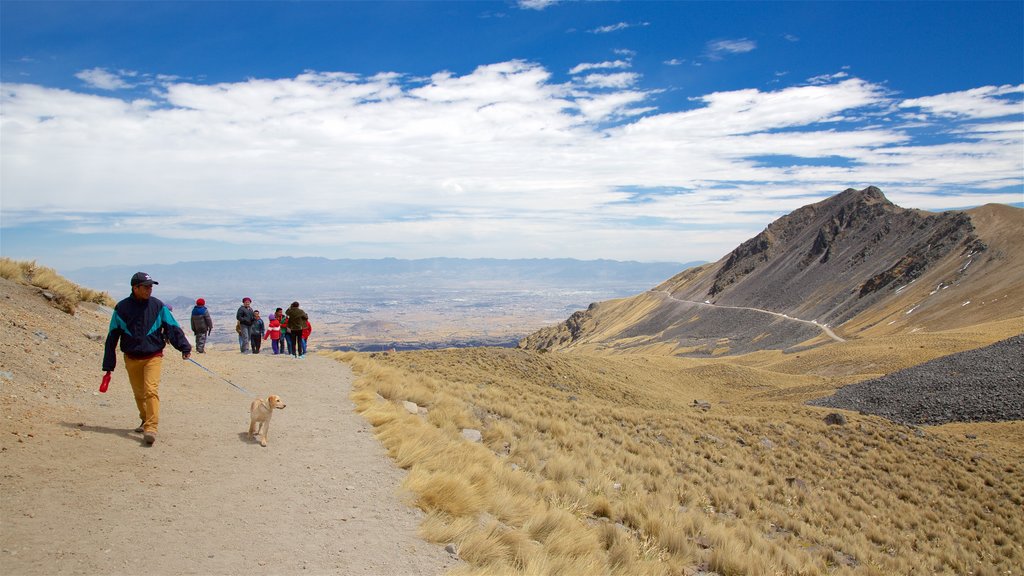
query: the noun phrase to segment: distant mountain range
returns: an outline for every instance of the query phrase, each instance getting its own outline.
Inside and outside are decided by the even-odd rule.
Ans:
[[[305,299],[329,292],[405,291],[432,291],[474,288],[533,289],[578,287],[582,290],[624,291],[634,293],[671,277],[682,268],[700,264],[671,262],[653,263],[605,260],[547,259],[470,259],[450,258],[408,259],[342,259],[281,257],[273,259],[182,262],[168,265],[158,264],[94,267],[61,272],[68,278],[84,286],[109,292],[116,297],[129,292],[128,280],[134,272],[141,270],[150,273],[160,284],[158,294],[162,299],[171,300],[176,297],[236,297]]]
[[[644,350],[692,355],[736,354],[762,349],[787,349],[817,337],[827,342],[845,337],[955,328],[1021,316],[1024,331],[1024,209],[1003,205],[988,205],[970,210],[935,213],[901,208],[890,202],[876,186],[860,190],[849,189],[823,201],[803,207],[779,219],[717,262],[684,270],[643,295],[595,304],[558,325],[535,333],[521,342],[522,347],[546,349],[575,348]],[[822,326],[833,328],[831,336]]]

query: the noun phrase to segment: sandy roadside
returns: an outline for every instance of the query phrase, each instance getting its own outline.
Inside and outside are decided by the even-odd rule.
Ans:
[[[249,397],[168,349],[164,364],[161,421],[157,444],[148,448],[132,429],[139,423],[126,375],[120,363],[107,394],[81,391],[63,396],[64,410],[23,410],[24,404],[6,404],[0,430],[0,490],[0,574],[266,574],[439,575],[458,562],[438,546],[421,541],[415,534],[422,514],[403,503],[399,487],[404,473],[392,464],[348,399],[352,376],[347,366],[316,354],[300,360],[265,353],[244,356],[226,348],[213,348],[194,358],[210,370],[259,396],[279,393],[289,405],[274,415],[268,448],[246,439]],[[17,388],[5,381],[2,395],[15,397]],[[98,362],[92,375],[97,385],[101,374]]]

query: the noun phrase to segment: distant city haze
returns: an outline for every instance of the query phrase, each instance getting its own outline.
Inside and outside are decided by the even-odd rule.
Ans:
[[[286,308],[296,300],[309,315],[313,331],[310,340],[311,349],[406,349],[480,345],[514,345],[519,339],[540,328],[563,321],[571,313],[597,301],[630,296],[649,289],[695,263],[647,263],[606,260],[542,259],[470,259],[438,258],[417,260],[377,259],[278,258],[274,259],[186,262],[169,265],[92,267],[63,272],[69,279],[90,288],[109,292],[116,300],[128,294],[128,280],[138,269],[150,273],[159,283],[153,294],[171,306],[176,317],[190,337],[189,316],[196,298],[204,298],[216,325],[210,343],[219,344],[236,343],[235,314],[243,297],[250,297],[266,322],[277,307]]]

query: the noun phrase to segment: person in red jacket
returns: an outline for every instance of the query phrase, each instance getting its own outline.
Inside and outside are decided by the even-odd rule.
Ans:
[[[301,350],[301,355],[305,355],[307,350],[307,344],[308,338],[311,332],[311,325],[307,317],[306,326],[302,331]]]
[[[281,340],[281,320],[283,316],[282,308],[277,308],[274,314],[270,317],[267,330],[263,338],[265,340],[269,338],[272,343],[273,354],[277,355],[284,352],[283,343]]]

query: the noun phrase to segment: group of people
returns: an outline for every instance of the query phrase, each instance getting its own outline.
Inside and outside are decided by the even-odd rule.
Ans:
[[[293,302],[286,312],[283,308],[277,308],[271,318],[265,323],[259,310],[252,309],[250,297],[244,297],[236,315],[236,331],[238,335],[240,352],[258,354],[264,340],[271,340],[273,355],[289,354],[297,358],[304,358],[307,350],[307,342],[312,330],[307,314],[301,309],[298,302]],[[195,337],[197,353],[205,353],[206,338],[212,333],[213,321],[203,298],[198,298],[191,312],[191,327]]]
[[[289,354],[296,358],[304,358],[307,350],[307,342],[312,330],[307,314],[300,307],[299,301],[293,302],[286,311],[282,308],[278,307],[267,323],[261,319],[259,310],[251,309],[251,298],[245,297],[236,314],[240,351],[244,354],[251,352],[258,355],[263,340],[271,340],[273,354]]]
[[[130,279],[131,295],[117,303],[113,311],[105,344],[102,369],[105,373],[100,390],[104,393],[116,364],[119,343],[141,422],[134,432],[141,433],[147,446],[155,443],[159,421],[159,386],[164,348],[168,342],[181,353],[184,360],[189,360],[193,349],[167,305],[152,296],[153,286],[159,283],[148,274],[139,271]],[[249,348],[258,354],[261,340],[272,339],[274,354],[285,353],[285,342],[290,354],[298,359],[306,355],[306,341],[311,331],[307,315],[296,301],[285,311],[278,307],[267,328],[259,317],[259,311],[251,309],[251,299],[246,297],[237,313],[239,342],[242,353],[247,353]],[[192,311],[191,326],[196,338],[195,352],[204,353],[206,341],[213,329],[213,322],[203,298],[198,298]]]

